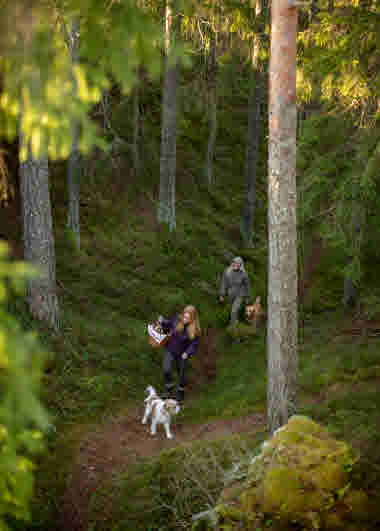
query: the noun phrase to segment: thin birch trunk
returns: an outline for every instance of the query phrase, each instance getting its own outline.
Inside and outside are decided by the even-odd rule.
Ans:
[[[161,137],[160,176],[160,183],[158,213],[158,222],[167,224],[170,231],[175,230],[176,226],[175,198],[176,192],[176,144],[177,110],[177,91],[178,63],[172,64],[171,58],[172,44],[174,40],[175,31],[173,5],[173,0],[167,0],[165,18],[165,68],[163,90]]]
[[[297,122],[296,99],[296,53],[297,9],[290,6],[288,0],[273,0],[272,5],[271,46],[269,88],[269,156],[268,179],[268,248],[268,312],[267,335],[268,369],[268,417],[269,429],[271,433],[287,422],[289,418],[296,410],[297,386],[298,350],[297,275],[297,238],[296,215],[297,198],[296,187],[296,134]]]
[[[241,233],[244,244],[248,247],[253,247],[254,221],[256,202],[257,170],[260,140],[261,131],[262,127],[261,122],[261,114],[265,92],[263,67],[260,58],[261,49],[264,45],[263,33],[265,28],[265,23],[262,19],[257,31],[254,41],[252,55],[252,63],[251,78],[248,108],[248,127],[246,157],[245,174],[245,191],[241,222]],[[267,8],[266,4],[267,0],[257,0],[256,5],[256,17],[264,17]]]
[[[67,172],[68,194],[68,206],[67,227],[72,231],[78,249],[80,249],[80,187],[81,165],[81,158],[79,150],[80,127],[78,122],[74,117],[72,125],[72,138],[73,138],[71,151],[68,162]],[[68,37],[68,42],[73,68],[79,59],[79,40],[80,24],[78,18],[72,22]],[[74,81],[75,90],[76,85]]]

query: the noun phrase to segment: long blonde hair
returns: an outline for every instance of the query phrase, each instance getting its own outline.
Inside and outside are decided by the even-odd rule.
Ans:
[[[199,318],[198,313],[194,305],[189,305],[184,308],[179,317],[179,320],[176,326],[176,330],[181,333],[184,329],[185,324],[184,323],[184,313],[187,312],[189,313],[192,321],[188,324],[187,331],[189,337],[192,341],[196,337],[201,335],[201,330]]]

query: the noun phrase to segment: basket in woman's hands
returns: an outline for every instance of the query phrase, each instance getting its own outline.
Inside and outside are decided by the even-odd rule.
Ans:
[[[150,345],[154,348],[162,347],[166,344],[169,338],[169,334],[166,334],[163,329],[161,323],[160,317],[155,323],[148,324],[148,341]]]

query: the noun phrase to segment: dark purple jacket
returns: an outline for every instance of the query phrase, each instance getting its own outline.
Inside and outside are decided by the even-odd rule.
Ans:
[[[175,315],[170,319],[164,319],[161,323],[162,328],[165,333],[171,332],[171,334],[167,344],[166,345],[166,349],[171,353],[176,356],[181,356],[185,351],[189,359],[197,351],[199,340],[200,339],[196,336],[192,341],[188,336],[186,329],[186,324],[183,331],[179,332],[175,329],[178,322],[179,316]]]

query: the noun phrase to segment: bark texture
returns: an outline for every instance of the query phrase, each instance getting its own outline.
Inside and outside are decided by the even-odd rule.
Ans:
[[[174,39],[175,31],[173,4],[172,0],[167,0],[165,18],[165,67],[163,89],[161,136],[160,173],[159,206],[158,204],[158,223],[167,223],[170,230],[174,230],[176,226],[175,197],[176,195],[176,162],[177,92],[178,63],[172,64],[171,56],[172,44]]]
[[[28,281],[27,292],[27,297],[31,312],[34,317],[47,323],[49,327],[55,330],[59,330],[59,309],[56,288],[56,262],[49,187],[49,177],[48,158],[34,159],[30,154],[28,159],[20,162],[20,186],[23,220],[24,260],[38,268],[40,275]],[[22,135],[20,135],[20,143],[22,143]]]
[[[268,363],[268,420],[271,433],[287,422],[289,418],[296,410],[298,354],[297,349],[297,242],[296,209],[297,198],[296,189],[296,133],[297,123],[296,100],[296,51],[297,9],[289,6],[288,0],[273,0],[272,7],[271,45],[269,88],[269,143],[268,198],[269,261],[268,268],[268,322],[267,335]]]
[[[72,126],[72,147],[68,162],[67,174],[68,192],[68,207],[67,226],[73,233],[77,247],[80,248],[80,187],[81,165],[81,158],[79,148],[80,127],[78,121],[74,119]],[[74,20],[68,34],[68,44],[71,56],[72,66],[79,61],[79,39],[80,25],[78,20]]]

